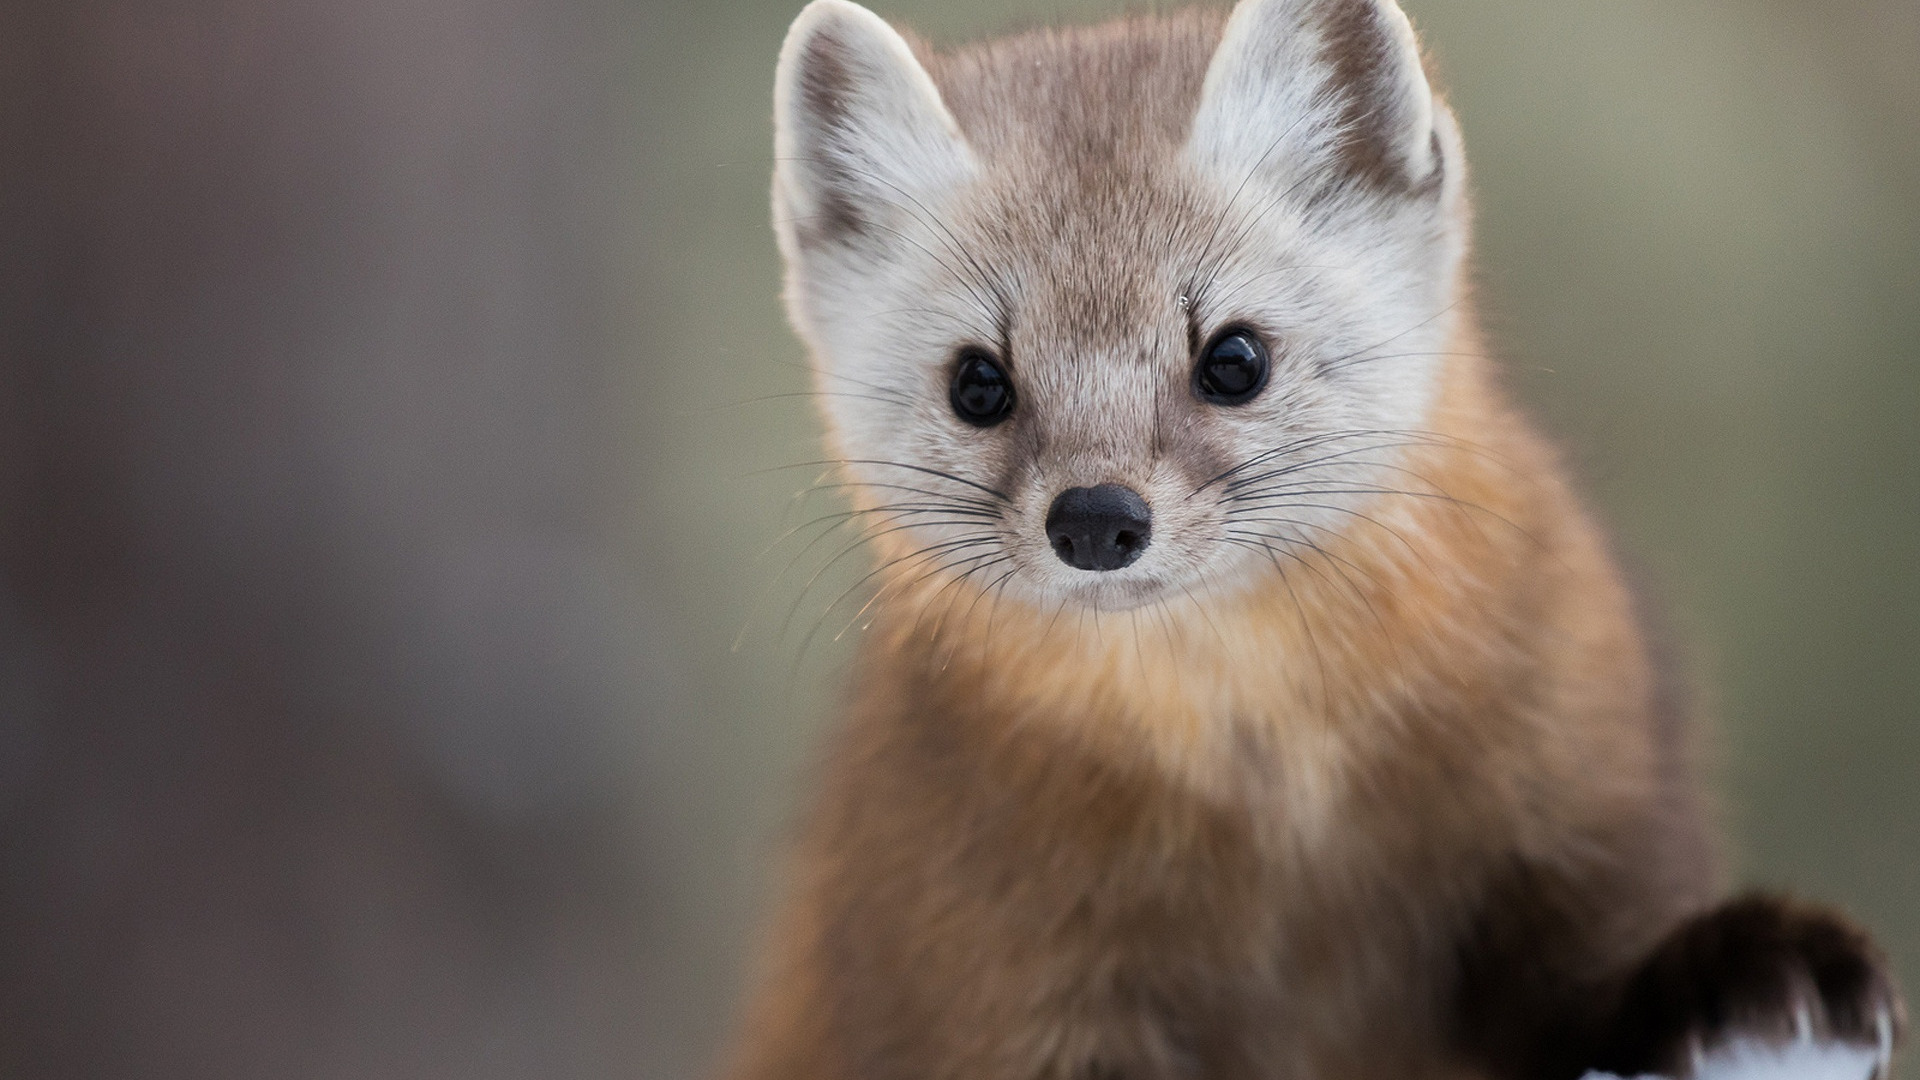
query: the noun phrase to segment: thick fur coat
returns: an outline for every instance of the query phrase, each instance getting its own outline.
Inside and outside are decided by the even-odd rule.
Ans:
[[[1301,1080],[1577,1077],[1588,1069],[1689,1071],[1730,1039],[1800,1038],[1865,1046],[1882,1062],[1900,1008],[1867,938],[1830,913],[1764,897],[1723,905],[1681,715],[1598,528],[1570,492],[1554,455],[1505,400],[1476,331],[1463,269],[1469,227],[1461,135],[1431,85],[1407,20],[1389,0],[1265,0],[933,51],[844,0],[817,0],[793,26],[778,69],[774,203],[794,322],[812,350],[832,444],[880,563],[847,723],[830,748],[732,1080]],[[1112,573],[1075,568],[1048,539],[1061,490],[1121,484],[1151,510],[1151,543]],[[1225,407],[1196,391],[1195,359],[1231,333],[1272,354],[1258,396]],[[956,420],[950,386],[960,356],[987,356],[1011,389],[992,425]]]

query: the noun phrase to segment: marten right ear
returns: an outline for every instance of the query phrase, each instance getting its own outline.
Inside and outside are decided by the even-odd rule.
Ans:
[[[1206,75],[1187,150],[1200,163],[1232,181],[1261,177],[1305,203],[1346,194],[1393,196],[1442,195],[1457,184],[1458,155],[1451,117],[1433,97],[1412,28],[1395,0],[1239,0]]]
[[[794,21],[782,49],[776,74],[774,212],[781,241],[790,258],[820,247],[880,242],[923,206],[970,177],[974,167],[971,153],[933,83],[905,40],[879,17],[849,0],[813,0]]]

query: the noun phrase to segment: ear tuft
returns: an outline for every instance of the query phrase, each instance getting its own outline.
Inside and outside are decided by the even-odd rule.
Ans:
[[[1436,122],[1436,108],[1411,25],[1394,0],[1241,0],[1230,18],[1207,74],[1189,145],[1190,153],[1234,176],[1263,171],[1312,198],[1357,188],[1381,194],[1414,195],[1438,191],[1444,180],[1446,139]]]
[[[781,53],[775,86],[775,223],[793,250],[858,241],[914,201],[937,195],[971,175],[971,156],[935,86],[905,40],[874,13],[847,0],[814,0],[795,18]]]

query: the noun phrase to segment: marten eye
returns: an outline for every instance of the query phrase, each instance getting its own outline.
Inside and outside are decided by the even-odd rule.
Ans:
[[[1220,405],[1237,405],[1252,400],[1264,387],[1268,378],[1270,363],[1268,349],[1256,334],[1243,328],[1232,328],[1216,336],[1203,350],[1195,369],[1194,379],[1196,390],[1203,399]]]
[[[991,355],[979,348],[969,348],[961,352],[950,387],[950,401],[955,414],[966,423],[979,427],[990,427],[1004,420],[1011,413],[1014,403],[1013,387],[1007,375]]]

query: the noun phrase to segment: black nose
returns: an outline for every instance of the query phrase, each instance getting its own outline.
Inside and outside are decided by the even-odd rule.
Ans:
[[[1152,512],[1140,495],[1125,486],[1105,484],[1091,488],[1072,488],[1061,493],[1053,502],[1045,526],[1052,548],[1063,562],[1080,570],[1103,571],[1117,570],[1134,562],[1149,545]]]

